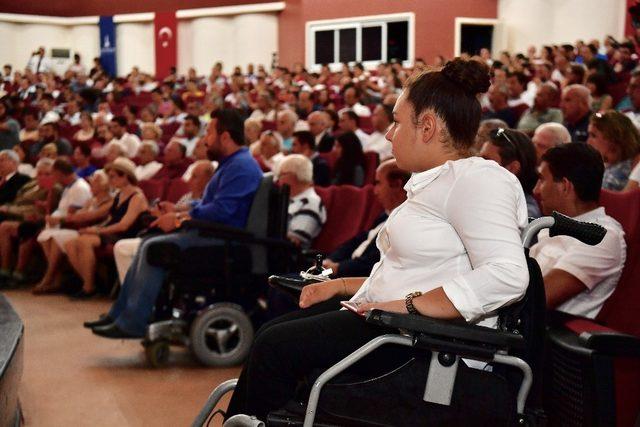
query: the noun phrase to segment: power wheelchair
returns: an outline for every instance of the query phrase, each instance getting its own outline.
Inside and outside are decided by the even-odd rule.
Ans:
[[[412,315],[371,310],[364,321],[399,329],[399,333],[378,336],[327,370],[310,379],[299,400],[269,414],[266,424],[270,426],[313,426],[356,425],[360,426],[405,425],[545,425],[547,421],[541,403],[541,373],[545,331],[545,296],[542,276],[537,262],[528,256],[528,249],[539,231],[548,227],[551,235],[569,235],[591,245],[599,244],[607,231],[598,225],[581,223],[559,214],[532,221],[521,235],[531,278],[525,295],[520,301],[499,310],[497,329]],[[372,377],[355,377],[347,369],[378,348],[385,345],[407,346],[413,355],[409,361],[383,374]],[[215,389],[193,423],[193,427],[204,425],[221,397],[235,387],[236,380],[229,380]],[[470,375],[484,375],[491,388],[483,392],[465,393],[465,384]],[[303,283],[272,276],[270,283],[292,292],[299,292]],[[260,425],[255,418],[237,414],[224,424],[229,426]],[[484,412],[472,399],[489,402],[500,408],[497,414]],[[460,359],[486,363],[484,371],[463,366]],[[511,397],[503,401],[490,398],[494,395]],[[443,411],[448,405],[456,411]]]
[[[197,230],[203,236],[209,236],[218,243],[180,250],[176,244],[159,243],[150,247],[147,260],[153,265],[162,267],[168,271],[168,277],[156,302],[153,321],[149,324],[145,338],[142,342],[148,362],[155,368],[167,363],[170,352],[170,345],[188,346],[199,361],[208,366],[229,366],[241,363],[247,355],[253,340],[254,323],[259,323],[261,310],[260,300],[264,295],[269,272],[275,271],[284,272],[289,271],[296,249],[286,238],[289,191],[287,186],[274,185],[272,174],[264,176],[254,197],[245,229],[239,229],[218,224],[194,220],[184,223],[183,227]]]

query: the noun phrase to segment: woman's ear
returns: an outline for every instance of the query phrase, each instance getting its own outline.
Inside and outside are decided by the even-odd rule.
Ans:
[[[418,131],[420,136],[420,140],[424,143],[428,143],[433,140],[433,138],[436,132],[437,122],[436,115],[428,111],[426,111],[420,116],[418,123]]]

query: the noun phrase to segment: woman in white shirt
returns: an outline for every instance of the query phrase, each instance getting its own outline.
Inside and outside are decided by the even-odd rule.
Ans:
[[[409,312],[442,319],[461,319],[491,327],[496,326],[495,310],[522,298],[528,283],[528,272],[519,232],[527,224],[527,211],[524,193],[516,177],[496,164],[470,155],[482,111],[477,96],[490,87],[488,69],[484,64],[456,59],[442,69],[412,76],[394,107],[394,122],[387,134],[399,167],[414,174],[406,186],[407,200],[392,212],[376,241],[382,256],[368,278],[342,278],[304,287],[299,304],[305,310],[274,320],[259,331],[227,412],[227,416],[243,413],[264,417],[293,398],[297,382],[314,369],[326,369],[376,336],[395,331],[367,323],[357,315],[344,310],[335,310],[337,300],[350,298],[358,304],[360,313],[375,308],[397,312]],[[405,352],[377,356],[374,366],[379,367],[410,357]]]

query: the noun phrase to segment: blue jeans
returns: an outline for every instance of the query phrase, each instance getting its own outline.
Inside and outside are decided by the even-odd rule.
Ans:
[[[113,318],[116,326],[122,330],[132,335],[144,336],[150,318],[151,318],[157,297],[165,281],[166,272],[163,268],[150,265],[147,260],[147,254],[150,246],[159,243],[174,243],[183,250],[190,247],[197,246],[214,245],[221,241],[215,238],[199,236],[197,230],[186,230],[172,233],[147,239],[142,242],[125,277],[119,296],[109,312],[109,317]]]

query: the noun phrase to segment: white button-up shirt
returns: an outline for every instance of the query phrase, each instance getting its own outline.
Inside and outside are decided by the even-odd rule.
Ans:
[[[467,321],[493,327],[497,324],[496,309],[522,298],[527,287],[529,275],[520,235],[522,229],[527,223],[527,211],[524,193],[516,177],[494,162],[475,157],[454,161],[450,161],[439,167],[413,175],[405,187],[408,199],[392,212],[378,236],[376,243],[381,253],[381,259],[373,268],[370,276],[351,300],[357,301],[378,302],[402,299],[408,294],[415,291],[427,292],[441,287],[456,308]]]
[[[586,289],[558,306],[557,310],[571,314],[591,318],[595,318],[605,302],[613,292],[621,276],[626,258],[626,246],[623,229],[617,221],[606,214],[603,206],[573,218],[580,221],[596,223],[606,228],[607,232],[602,242],[594,246],[587,245],[574,238],[567,236],[559,236],[549,237],[549,230],[544,230],[539,233],[539,239],[537,244],[531,247],[530,256],[536,259],[544,276],[554,269],[565,271],[575,277],[583,283]]]

